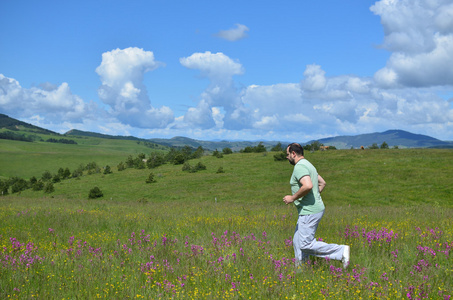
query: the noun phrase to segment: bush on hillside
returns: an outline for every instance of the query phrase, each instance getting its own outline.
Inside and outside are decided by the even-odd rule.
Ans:
[[[240,150],[241,153],[258,153],[267,152],[267,151],[264,145],[263,146],[263,142],[261,142],[256,146],[254,147],[248,146],[243,149]]]
[[[122,171],[126,169],[126,165],[122,162],[120,162],[117,166],[118,171]]]
[[[146,162],[146,164],[149,169],[155,168],[165,163],[165,159],[163,154],[157,153],[151,153],[149,156],[149,157]]]
[[[13,177],[9,179],[9,183],[11,187],[11,192],[13,193],[17,193],[29,188],[28,183],[26,180],[18,177]]]
[[[1,195],[7,195],[8,193],[9,185],[7,181],[0,180],[0,191]]]
[[[286,151],[282,151],[278,153],[273,156],[274,157],[274,161],[285,161],[287,156],[287,155]]]
[[[111,169],[109,165],[106,165],[104,169],[103,175],[104,174],[111,174],[112,173]]]
[[[217,150],[213,151],[212,156],[219,158],[223,158],[223,154],[216,149]]]
[[[55,188],[54,190],[54,186],[52,182],[47,182],[44,187],[44,192],[49,194],[54,192]]]
[[[32,185],[33,192],[34,191],[39,191],[44,189],[44,183],[40,180],[36,182]]]
[[[228,154],[232,154],[233,152],[231,148],[226,147],[222,149],[222,153],[227,155]]]
[[[88,199],[93,199],[103,197],[103,194],[101,190],[96,186],[97,187],[92,188],[89,193],[88,197],[90,198]]]
[[[276,152],[280,151],[284,151],[282,144],[279,142],[278,144],[271,148],[271,151]]]
[[[146,178],[146,183],[152,183],[156,182],[155,178],[154,177],[154,173],[150,173],[147,179]]]
[[[44,181],[50,181],[52,179],[52,175],[49,171],[45,171],[42,175],[41,179]]]

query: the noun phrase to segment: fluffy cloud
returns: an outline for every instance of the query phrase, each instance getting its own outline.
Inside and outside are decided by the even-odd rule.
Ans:
[[[217,33],[216,36],[225,39],[229,41],[236,41],[244,38],[248,36],[246,32],[250,30],[247,26],[240,24],[236,24],[234,25],[237,27],[226,30],[222,30]]]
[[[92,103],[85,103],[79,96],[72,94],[68,84],[65,82],[58,86],[47,83],[43,84],[39,87],[25,88],[21,87],[18,81],[0,74],[0,104],[2,112],[20,117],[24,119],[31,118],[40,119],[40,115],[45,116],[48,123],[56,123],[68,121],[73,122],[79,122],[84,118],[91,118],[98,108]]]
[[[100,77],[102,84],[98,91],[99,98],[111,108],[111,113],[124,123],[135,127],[144,128],[165,127],[174,120],[174,115],[172,111],[169,107],[154,108],[151,104],[143,80],[144,74],[159,67],[161,63],[155,61],[153,52],[144,50],[139,48],[127,48],[125,49],[116,49],[102,54],[102,60],[101,65],[97,67],[96,71]]]
[[[241,64],[222,53],[212,53],[208,51],[203,53],[195,53],[188,57],[180,58],[180,63],[184,66],[190,69],[196,69],[200,71],[201,76],[208,78],[211,82],[201,96],[200,102],[196,108],[190,108],[184,119],[188,123],[206,128],[214,126],[214,124],[219,123],[219,114],[217,113],[217,121],[214,120],[212,110],[215,107],[222,107],[225,113],[223,120],[221,121],[226,128],[234,129],[235,128],[240,129],[247,125],[249,121],[247,117],[248,111],[244,106],[240,97],[240,93],[234,85],[233,76],[243,74],[244,70]],[[200,116],[203,115],[203,119],[195,120],[194,116]]]
[[[440,0],[436,1],[426,0],[420,0],[415,3],[411,0],[382,0],[377,2],[369,9],[381,18],[381,22],[384,28],[385,38],[382,46],[393,53],[384,68],[376,72],[375,77],[376,82],[385,87],[407,86],[418,87],[423,87],[441,85],[453,85],[453,28],[453,3],[449,0]]]

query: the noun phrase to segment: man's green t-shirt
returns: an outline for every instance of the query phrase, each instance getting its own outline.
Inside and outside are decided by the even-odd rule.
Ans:
[[[309,161],[305,159],[301,159],[295,166],[291,177],[290,182],[292,194],[294,194],[299,190],[301,186],[300,179],[305,176],[310,176],[313,186],[312,190],[305,196],[294,201],[296,207],[299,215],[306,215],[318,213],[325,209],[319,190],[318,181],[318,174],[316,169]]]

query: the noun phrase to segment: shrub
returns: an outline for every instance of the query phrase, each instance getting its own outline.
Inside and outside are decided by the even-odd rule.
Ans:
[[[83,169],[79,169],[81,168],[74,170],[71,176],[74,178],[77,178],[82,176],[83,174]]]
[[[42,177],[41,177],[43,181],[50,181],[52,178],[52,176],[50,172],[49,171],[45,171],[42,175]]]
[[[7,181],[0,180],[0,191],[2,195],[7,195],[8,193],[9,185]]]
[[[155,178],[154,177],[154,173],[150,173],[147,179],[146,178],[146,183],[152,183],[156,182]]]
[[[173,162],[174,165],[183,164],[185,161],[184,155],[180,153],[179,153],[175,155],[172,162]]]
[[[54,192],[55,188],[54,190],[54,186],[52,182],[47,182],[45,186],[44,187],[44,192],[49,194],[53,192]]]
[[[215,152],[214,150],[212,155],[218,158],[223,158],[223,154],[221,153],[216,149]]]
[[[44,188],[44,183],[40,180],[36,182],[32,185],[32,187],[33,191],[37,191],[45,189]]]
[[[24,190],[28,188],[29,186],[27,181],[21,178],[17,177],[13,177],[9,179],[9,184],[11,187],[11,191],[12,193],[16,193]]]
[[[389,149],[389,146],[385,141],[381,144],[380,149]]]
[[[224,167],[219,167],[217,171],[215,172],[218,173],[225,173],[224,169],[222,168]]]
[[[105,169],[104,167],[104,171],[103,174],[111,174],[112,173],[111,169],[109,165],[106,165]]]
[[[97,187],[92,188],[89,193],[89,199],[93,199],[103,197],[103,194],[101,190],[96,186]]]
[[[206,170],[206,166],[201,162],[199,162],[194,166],[193,170],[194,168],[195,172],[198,171],[202,170]]]
[[[159,153],[151,153],[146,163],[147,167],[150,169],[155,168],[165,163],[165,159],[163,155]]]
[[[277,152],[278,151],[284,151],[282,144],[279,142],[278,144],[271,148],[271,151]]]
[[[281,151],[283,152],[280,152],[274,155],[274,161],[282,161],[286,160],[287,154],[288,153]]]
[[[228,154],[232,154],[233,152],[231,148],[225,147],[224,149],[223,147],[222,153],[227,155]]]
[[[182,168],[182,171],[188,171],[190,172],[192,168],[190,164],[188,162],[184,163],[184,164]]]
[[[120,162],[117,166],[118,171],[122,171],[126,169],[126,165],[122,162]]]

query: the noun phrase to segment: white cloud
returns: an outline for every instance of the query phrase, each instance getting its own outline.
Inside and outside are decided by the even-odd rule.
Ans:
[[[226,30],[222,30],[217,33],[216,36],[225,39],[229,41],[236,41],[244,38],[248,36],[246,32],[250,30],[247,26],[240,24],[236,24],[234,25],[237,27]]]
[[[318,65],[312,64],[314,65],[309,65],[307,66],[305,71],[304,72],[305,79],[301,83],[304,90],[311,91],[318,91],[324,89],[326,84],[325,71],[323,71],[319,65]]]
[[[212,53],[209,51],[202,53],[195,53],[188,57],[180,58],[180,63],[185,67],[191,69],[197,69],[201,71],[201,75],[209,78],[210,80],[223,82],[226,80],[231,81],[233,75],[240,75],[244,73],[243,67],[239,62],[235,61],[224,54],[220,52],[216,53]]]
[[[90,118],[97,110],[97,106],[92,103],[85,103],[79,96],[72,94],[68,84],[65,82],[58,86],[47,83],[40,86],[42,87],[23,88],[16,79],[6,77],[0,73],[0,104],[1,108],[4,113],[14,115],[23,118],[30,118],[40,116],[45,116],[48,123],[57,122],[62,122],[67,121],[78,122],[85,118]]]
[[[381,18],[381,22],[384,28],[385,38],[382,46],[393,53],[384,68],[376,72],[375,77],[376,82],[384,87],[410,86],[415,87],[422,87],[444,85],[453,86],[453,5],[450,0],[421,0],[415,2],[411,0],[382,0],[377,2],[369,9]]]
[[[244,70],[241,64],[222,53],[212,53],[208,51],[203,53],[195,53],[188,57],[180,58],[180,63],[187,68],[200,70],[201,75],[209,79],[210,83],[201,96],[200,102],[196,108],[190,108],[185,116],[184,120],[191,124],[207,128],[212,127],[219,123],[218,116],[217,114],[217,121],[213,120],[212,107],[222,107],[225,112],[223,120],[223,125],[227,128],[242,128],[249,123],[247,116],[248,111],[244,106],[241,100],[240,95],[234,84],[233,76],[243,74]],[[194,116],[199,115],[202,111],[206,112],[201,120],[195,120]]]
[[[215,126],[215,122],[213,116],[212,108],[210,106],[205,100],[201,100],[195,108],[193,107],[189,108],[184,117],[184,122],[202,128],[210,128]]]
[[[102,84],[98,91],[99,98],[106,104],[111,107],[111,113],[121,121],[135,127],[144,128],[165,127],[174,120],[174,115],[171,109],[165,106],[158,108],[153,107],[147,93],[147,89],[143,83],[144,74],[157,68],[163,64],[155,61],[153,52],[144,50],[139,48],[127,48],[125,49],[116,49],[102,54],[102,63],[97,67],[96,71],[100,77]]]

